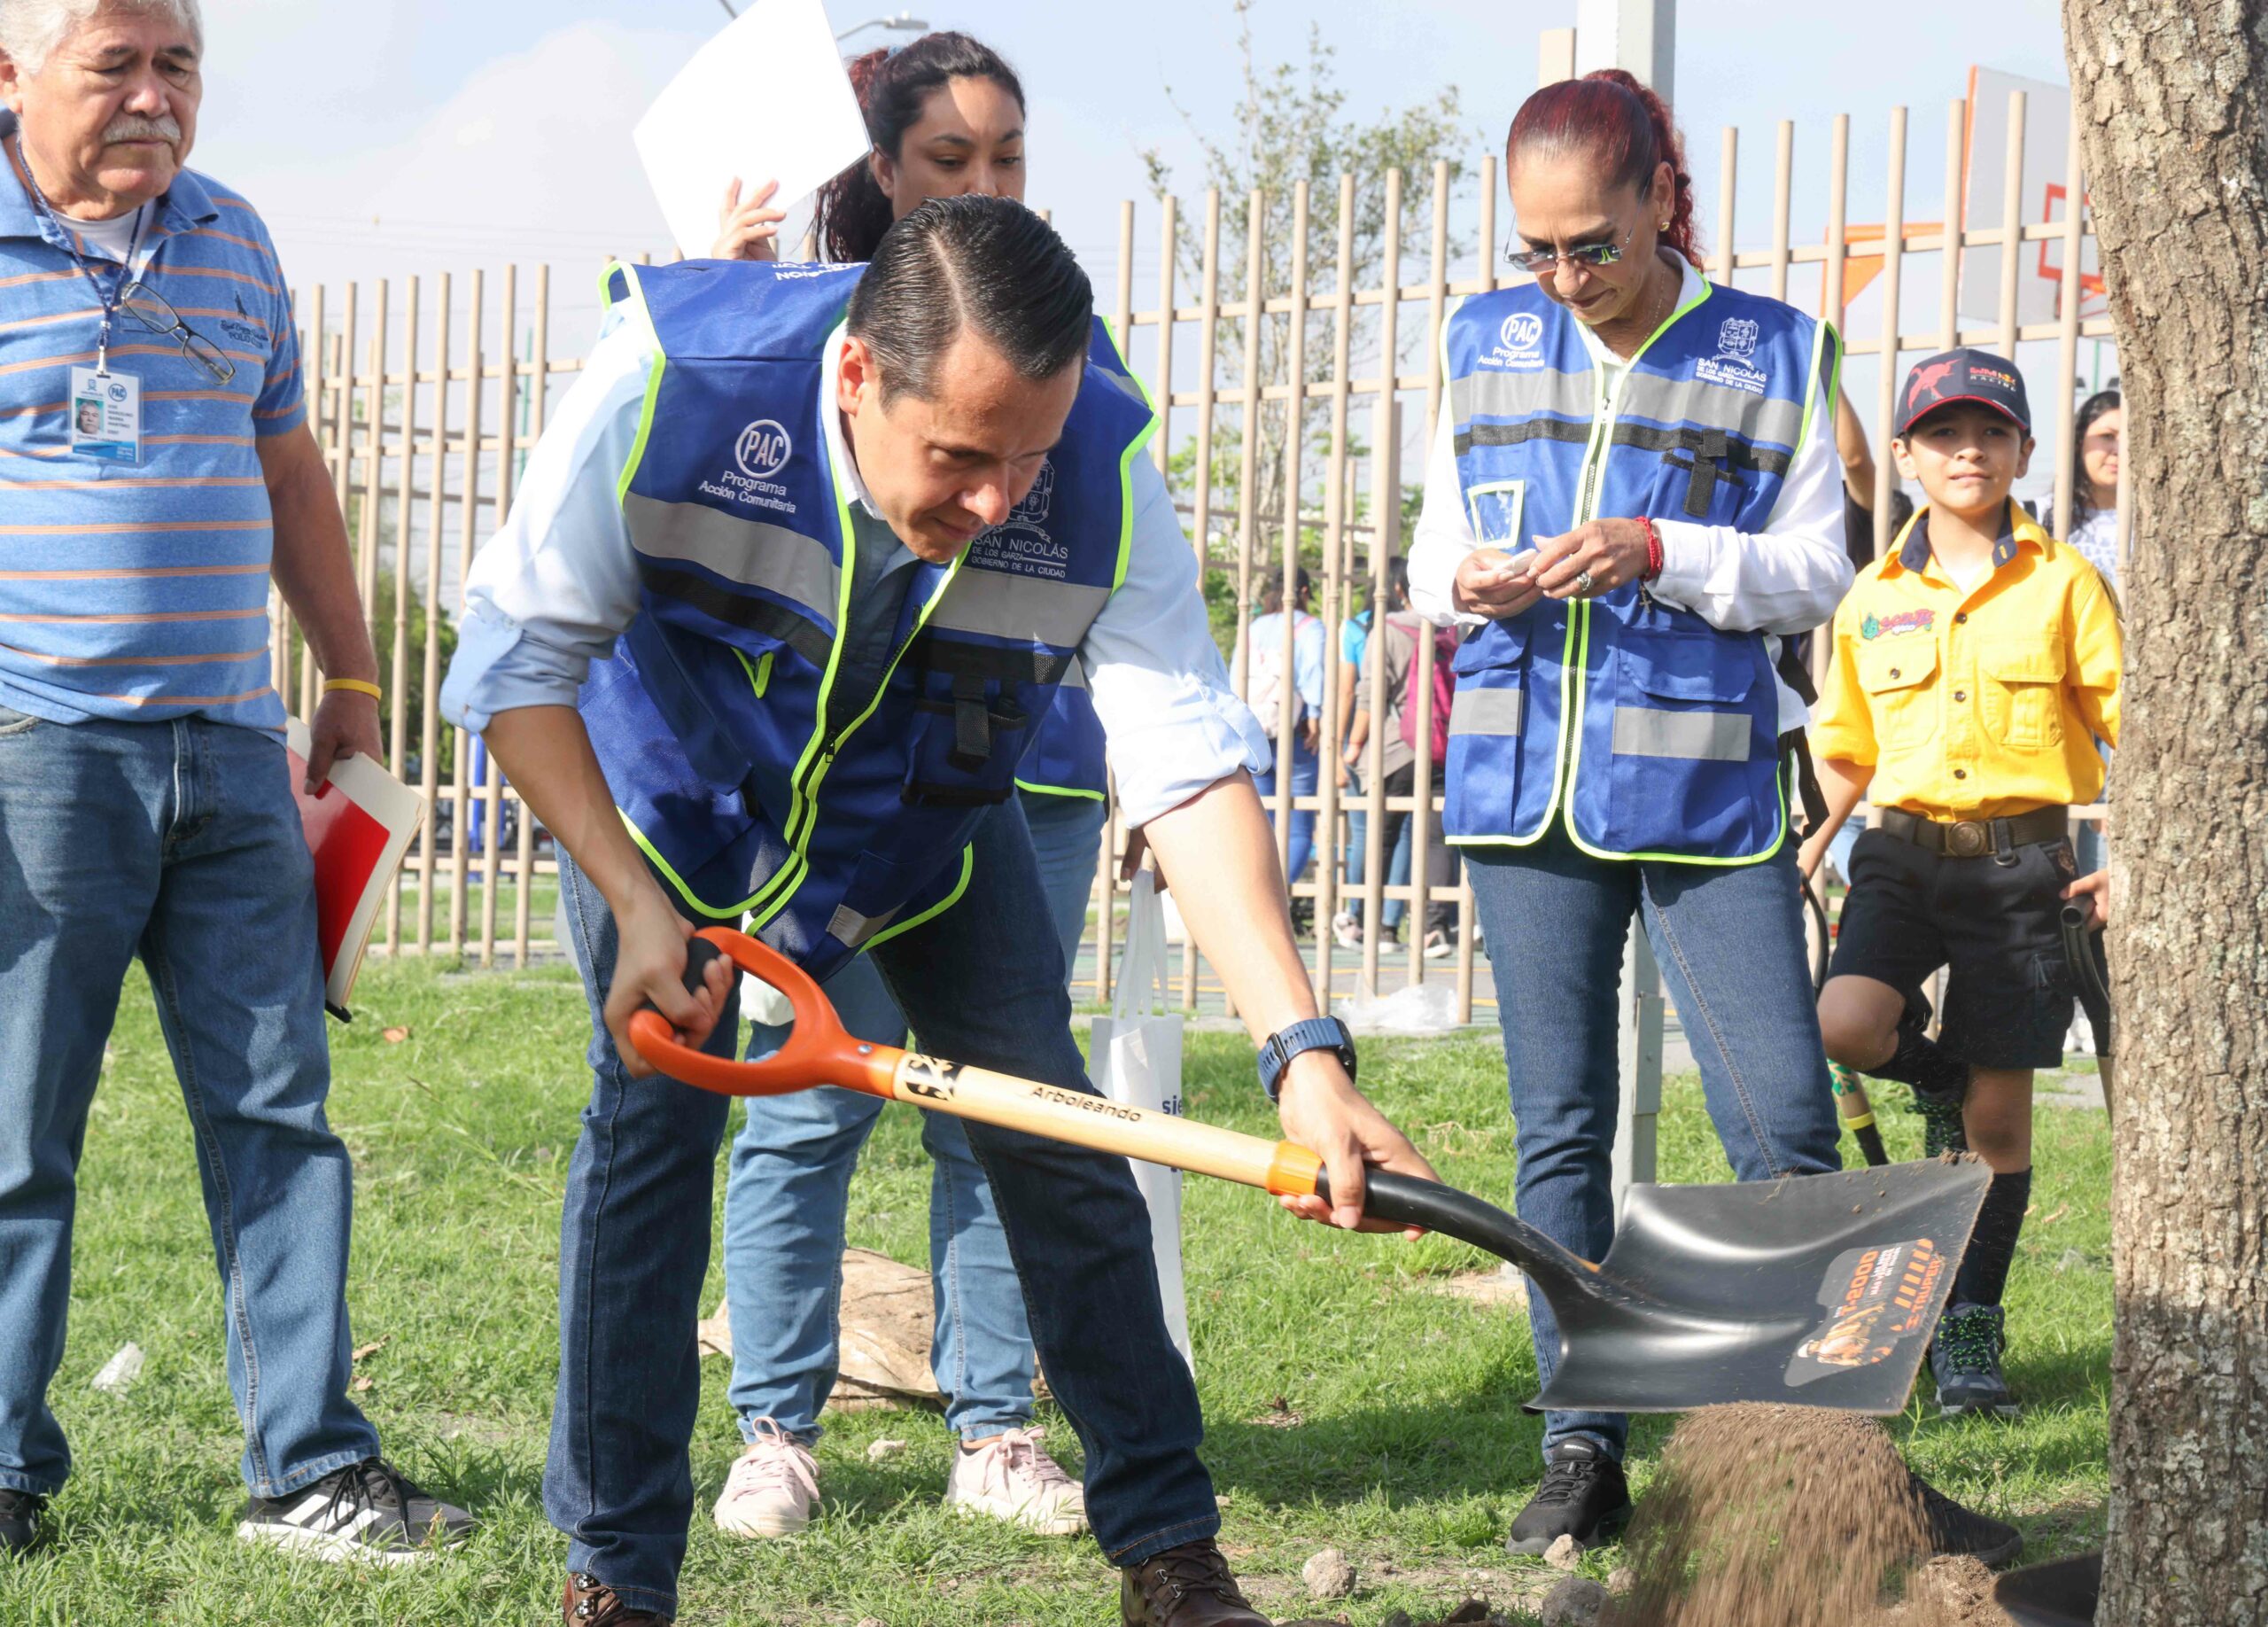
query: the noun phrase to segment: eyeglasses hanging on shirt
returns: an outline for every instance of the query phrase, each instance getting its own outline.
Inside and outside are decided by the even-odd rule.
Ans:
[[[156,209],[146,205],[137,219],[123,262],[109,286],[82,249],[78,236],[53,208],[34,175],[19,137],[19,168],[39,208],[55,228],[97,299],[101,316],[94,367],[72,366],[68,424],[69,441],[73,453],[109,463],[140,463],[143,433],[142,381],[138,374],[110,369],[108,356],[112,333],[120,310],[151,332],[176,340],[185,359],[194,362],[218,384],[229,383],[236,368],[216,346],[190,329],[171,305],[140,280],[135,269]]]

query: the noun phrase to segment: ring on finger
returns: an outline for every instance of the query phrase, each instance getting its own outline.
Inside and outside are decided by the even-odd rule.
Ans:
[[[1573,580],[1574,590],[1580,595],[1588,595],[1591,590],[1595,582],[1592,575],[1587,569],[1579,572]]]

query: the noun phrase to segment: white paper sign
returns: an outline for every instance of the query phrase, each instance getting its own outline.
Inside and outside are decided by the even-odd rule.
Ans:
[[[633,137],[652,188],[679,248],[688,257],[704,257],[718,235],[718,212],[731,182],[742,179],[744,197],[769,179],[780,184],[773,205],[789,210],[869,149],[866,127],[820,0],[757,0],[688,61],[637,126]]]

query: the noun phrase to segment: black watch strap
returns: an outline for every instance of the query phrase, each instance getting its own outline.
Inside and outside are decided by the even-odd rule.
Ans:
[[[1278,1099],[1282,1077],[1293,1056],[1309,1050],[1325,1049],[1336,1052],[1351,1081],[1356,1075],[1356,1056],[1353,1037],[1344,1022],[1336,1017],[1316,1017],[1295,1023],[1270,1036],[1259,1051],[1258,1071],[1262,1086],[1271,1103]]]

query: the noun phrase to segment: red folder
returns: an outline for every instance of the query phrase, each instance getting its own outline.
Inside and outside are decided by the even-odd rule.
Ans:
[[[312,796],[304,790],[310,737],[299,720],[290,719],[287,737],[291,772],[308,845],[314,856],[320,952],[324,970],[326,1008],[342,1021],[351,1020],[349,996],[388,884],[398,869],[424,812],[424,798],[399,782],[375,760],[360,755],[334,762],[326,780]]]

